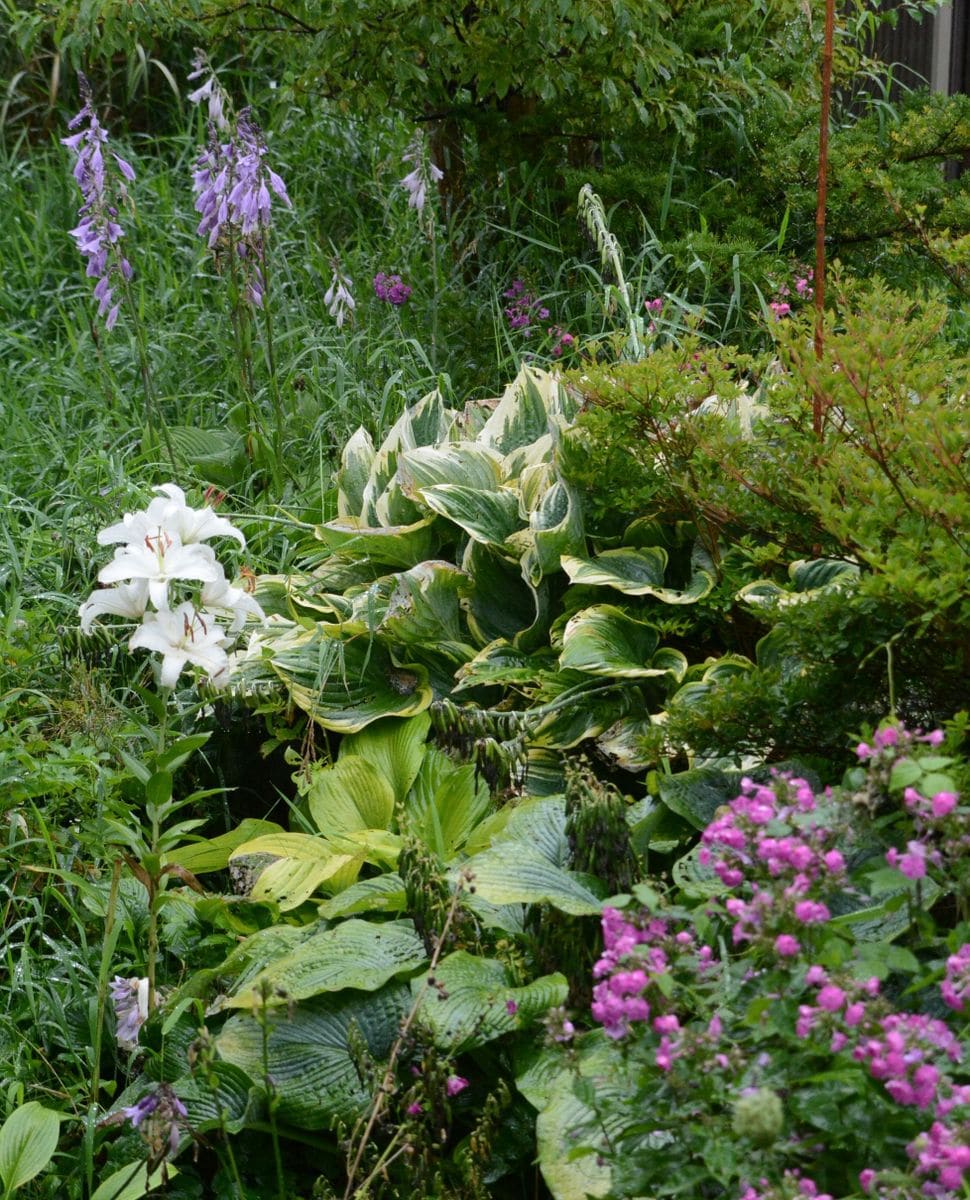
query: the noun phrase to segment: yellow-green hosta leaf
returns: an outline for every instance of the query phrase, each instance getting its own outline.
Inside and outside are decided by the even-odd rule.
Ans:
[[[295,947],[269,963],[222,1002],[222,1008],[249,1008],[265,986],[270,994],[267,1003],[271,1006],[350,988],[370,992],[376,991],[392,978],[412,974],[426,962],[427,956],[423,943],[408,920],[380,923],[350,919],[330,929],[320,929],[309,934]]]
[[[553,1007],[564,1004],[568,995],[568,984],[564,976],[558,973],[541,977],[525,986],[512,986],[506,966],[497,960],[479,958],[464,951],[457,951],[442,959],[434,971],[435,979],[442,988],[428,987],[425,976],[417,976],[411,982],[412,994],[420,998],[418,1020],[430,1029],[437,1047],[452,1053],[459,1053],[484,1044],[516,1029],[525,1027]],[[509,1013],[510,1001],[515,1010]]]
[[[312,771],[307,797],[310,813],[318,829],[327,837],[335,837],[366,829],[388,829],[394,813],[395,793],[393,784],[372,761],[362,755],[342,754],[337,763],[331,766],[316,767]]]
[[[364,857],[330,853],[330,857],[316,861],[292,858],[284,858],[270,864],[261,872],[251,891],[250,898],[254,901],[266,900],[277,903],[281,911],[289,911],[298,907],[307,900],[327,881],[333,881],[342,875],[349,886],[348,869],[353,864],[358,871]]]
[[[373,1102],[373,1090],[360,1071],[359,1045],[362,1039],[372,1060],[385,1061],[411,1003],[409,988],[403,984],[391,984],[373,994],[348,993],[324,995],[299,1005],[291,1014],[285,1008],[267,1013],[269,1070],[278,1102],[278,1119],[300,1129],[330,1129],[338,1122],[354,1122]],[[227,1022],[216,1041],[220,1056],[258,1080],[265,1078],[262,1025],[250,1014],[237,1012]]]
[[[319,905],[317,911],[322,918],[333,920],[366,912],[400,913],[406,908],[406,894],[403,880],[395,873],[387,873],[357,882]]]
[[[420,495],[427,507],[463,529],[472,539],[484,545],[502,547],[510,536],[522,527],[517,493],[507,488],[491,491],[480,490],[460,484],[440,484],[422,488]]]
[[[230,860],[256,854],[265,854],[289,858],[297,861],[314,862],[321,862],[330,858],[333,852],[323,838],[309,834],[279,831],[261,835],[237,846],[230,854]]]
[[[165,862],[183,867],[197,875],[225,869],[233,852],[245,843],[263,835],[283,832],[282,827],[274,822],[247,817],[235,829],[211,839],[202,840],[173,850],[165,856]]]
[[[394,800],[402,803],[417,776],[425,757],[430,718],[426,711],[416,716],[404,719],[389,719],[376,722],[359,732],[346,737],[340,745],[340,760],[353,756],[366,760],[377,772],[383,781],[390,785]],[[384,827],[389,824],[389,820],[368,820],[365,827],[376,828]],[[362,816],[371,810],[361,809]]]
[[[163,1163],[149,1173],[144,1158],[129,1163],[114,1172],[101,1183],[91,1196],[91,1200],[139,1200],[148,1192],[160,1186],[164,1179],[173,1178],[179,1174],[178,1169],[171,1163]]]
[[[622,718],[599,736],[596,740],[597,747],[606,757],[625,770],[632,771],[640,771],[655,765],[656,755],[647,753],[643,748],[642,740],[650,734],[654,727],[654,723],[650,716],[628,716]]]
[[[432,517],[426,517],[408,524],[385,526],[366,524],[362,519],[348,516],[315,527],[315,536],[333,550],[344,556],[354,555],[391,566],[408,568],[430,557],[433,546]]]

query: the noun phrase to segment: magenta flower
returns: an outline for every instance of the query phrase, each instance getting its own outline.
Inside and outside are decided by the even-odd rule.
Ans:
[[[399,274],[389,275],[382,272],[374,276],[373,285],[375,294],[379,300],[389,303],[397,307],[404,305],[412,294],[412,288],[403,282]]]
[[[792,957],[797,956],[800,950],[800,945],[796,938],[791,935],[783,934],[777,937],[774,944],[776,952],[780,957]]]
[[[417,1116],[421,1114],[423,1110],[421,1104],[414,1102],[407,1106],[406,1111],[407,1115],[412,1116]]]
[[[466,1078],[456,1075],[448,1076],[446,1083],[446,1093],[448,1097],[453,1097],[459,1094],[469,1086],[469,1082]]]
[[[508,999],[506,1002],[506,1010],[508,1015],[513,1016],[517,1013],[518,1009],[517,1002],[513,999]]]

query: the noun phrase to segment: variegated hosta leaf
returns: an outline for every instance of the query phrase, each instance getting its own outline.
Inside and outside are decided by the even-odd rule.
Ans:
[[[674,664],[654,666],[652,661],[659,642],[659,635],[653,625],[636,620],[620,609],[609,605],[599,605],[582,610],[568,621],[563,632],[563,650],[559,660],[560,668],[580,670],[588,674],[634,678],[662,675]],[[684,672],[687,664],[684,658]]]
[[[369,433],[362,426],[352,436],[346,444],[341,455],[341,468],[336,477],[338,491],[337,500],[339,517],[362,517],[364,510],[364,492],[375,457],[375,449]]]
[[[464,1052],[527,1025],[547,1012],[549,1008],[564,1004],[568,994],[568,985],[564,976],[559,973],[541,977],[524,986],[512,986],[506,966],[497,960],[485,959],[458,950],[442,959],[434,971],[434,978],[441,988],[428,986],[425,977],[419,976],[411,981],[413,995],[421,997],[417,1019],[431,1031],[438,1048],[453,1053]],[[515,1010],[509,1013],[510,1001]]]
[[[584,530],[581,507],[578,496],[564,482],[556,480],[546,491],[538,504],[530,513],[527,535],[529,543],[523,556],[523,573],[534,585],[542,578],[559,570],[563,556],[582,552],[585,548]]]
[[[432,447],[420,447],[400,453],[398,461],[398,476],[402,489],[409,498],[420,502],[422,488],[440,484],[458,484],[482,491],[497,490],[503,480],[502,459],[498,453],[474,442],[456,442]]]
[[[640,771],[652,766],[655,760],[644,751],[642,741],[654,728],[654,722],[650,716],[628,716],[623,718],[602,733],[596,740],[597,747],[606,757],[624,770],[633,771]]]
[[[472,581],[471,593],[465,602],[467,623],[473,634],[483,646],[500,638],[512,643],[519,634],[540,622],[540,593],[523,581],[517,564],[512,564],[493,551],[473,540],[466,549],[461,565]]]
[[[273,670],[288,687],[294,703],[325,728],[346,732],[355,732],[384,716],[412,716],[426,709],[433,698],[424,669],[416,666],[396,666],[382,643],[362,637],[343,641],[329,628],[319,625],[311,631],[296,627],[272,641],[270,663]]]
[[[744,656],[731,654],[712,661],[708,659],[709,665],[703,665],[700,679],[692,679],[682,685],[671,697],[670,703],[681,706],[694,704],[706,697],[715,686],[739,674],[745,673],[754,669],[754,664]],[[691,667],[690,674],[699,669]]]
[[[590,586],[610,586],[628,595],[650,595],[668,604],[689,604],[700,600],[712,590],[715,580],[711,570],[698,564],[695,555],[693,573],[686,589],[667,588],[663,583],[668,561],[667,552],[660,546],[648,546],[641,549],[623,549],[607,550],[591,559],[575,556],[563,558],[562,565],[572,583]]]
[[[574,875],[554,865],[537,847],[518,841],[502,842],[473,856],[463,867],[474,875],[475,894],[494,905],[547,903],[571,915],[586,915],[600,913],[602,902]]]
[[[256,599],[267,615],[276,615],[292,620],[304,616],[336,622],[343,620],[351,613],[351,603],[341,594],[349,584],[341,584],[337,590],[330,591],[313,575],[264,575],[259,577],[255,593]]]
[[[421,446],[432,446],[445,439],[456,415],[446,407],[439,392],[434,391],[403,412],[376,451],[371,466],[370,474],[363,492],[363,506],[359,514],[366,524],[377,524],[380,520],[378,507],[381,498],[391,486],[396,477],[399,453]]]
[[[220,1003],[219,1008],[251,1008],[255,998],[267,990],[266,1004],[272,1007],[294,1000],[301,1001],[324,993],[352,989],[374,992],[394,977],[413,974],[426,962],[427,956],[422,942],[409,921],[378,923],[350,918],[332,928],[312,927],[295,946],[263,967],[254,977],[248,978]]]
[[[479,490],[459,484],[440,484],[422,488],[421,495],[424,503],[435,512],[457,525],[476,541],[488,546],[502,547],[510,536],[522,527],[518,512],[518,498],[515,492],[507,488],[490,491]]]
[[[330,1128],[340,1121],[352,1122],[373,1102],[372,1088],[361,1076],[358,1052],[350,1047],[362,1037],[370,1056],[378,1062],[385,1061],[412,1000],[407,985],[394,983],[373,994],[326,995],[298,1006],[292,1014],[285,1009],[269,1012],[268,1064],[279,1106],[278,1118],[287,1124],[304,1129]],[[262,1025],[250,1014],[238,1013],[228,1021],[216,1041],[220,1056],[256,1079],[265,1079]]]
[[[558,707],[542,717],[534,728],[531,741],[534,745],[563,750],[570,749],[582,741],[597,735],[631,710],[644,711],[644,701],[641,691],[632,683],[624,687],[605,688],[602,680],[569,670],[543,678],[543,700],[560,702]]]
[[[314,527],[315,536],[333,550],[346,557],[352,555],[395,567],[409,568],[431,556],[434,540],[431,527],[434,518],[427,517],[407,525],[395,526],[372,526],[355,517],[346,517]]]
[[[405,646],[417,645],[433,647],[443,642],[460,643],[465,640],[461,622],[459,599],[470,591],[471,581],[465,572],[447,561],[434,560],[424,562],[397,576],[394,589],[389,598],[381,625],[382,634]]]
[[[515,647],[507,639],[499,638],[489,644],[456,672],[456,685],[452,690],[458,692],[482,686],[515,686],[535,682],[539,671],[555,669],[555,659],[551,652],[544,655],[540,652],[529,654]]]
[[[789,565],[788,573],[792,584],[787,589],[770,580],[758,580],[744,586],[737,594],[738,601],[756,607],[780,607],[808,602],[816,594],[850,587],[858,580],[860,572],[858,565],[840,560],[819,559],[815,560],[798,560]]]
[[[530,445],[549,432],[550,420],[561,414],[570,403],[557,380],[547,372],[523,366],[516,378],[505,390],[494,411],[477,438],[481,444],[494,448],[505,455],[518,448]]]

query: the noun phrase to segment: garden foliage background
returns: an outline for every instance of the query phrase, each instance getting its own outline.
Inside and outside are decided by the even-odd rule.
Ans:
[[[966,1196],[970,1180],[967,731],[968,285],[970,270],[970,101],[905,88],[866,53],[876,26],[903,11],[844,5],[836,20],[824,315],[816,317],[815,229],[823,7],[798,3],[430,3],[2,2],[0,388],[3,429],[0,589],[0,755],[4,824],[0,1173],[6,1196],[178,1197],[632,1197]]]

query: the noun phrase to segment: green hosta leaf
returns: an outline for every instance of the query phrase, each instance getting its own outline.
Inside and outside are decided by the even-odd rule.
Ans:
[[[586,915],[600,913],[602,902],[576,877],[556,866],[535,846],[514,841],[502,843],[473,856],[464,866],[475,875],[476,893],[491,904],[500,905],[521,903],[530,904],[546,903],[571,915]]]
[[[523,987],[511,986],[506,967],[498,960],[484,959],[458,950],[441,960],[433,973],[442,990],[428,986],[424,976],[417,977],[410,982],[413,994],[421,997],[418,1020],[431,1030],[437,1047],[455,1053],[464,1052],[527,1025],[553,1007],[565,1003],[569,987],[564,976],[558,973],[542,977]],[[513,1001],[517,1011],[509,1014],[508,1001]]]
[[[295,703],[325,728],[346,732],[355,732],[384,716],[410,717],[426,709],[432,698],[426,671],[419,666],[396,666],[384,645],[364,638],[342,641],[325,627],[318,626],[312,630],[294,629],[273,642],[270,662],[273,669],[288,687]]]
[[[60,1119],[58,1114],[35,1101],[31,1101],[15,1109],[0,1129],[0,1176],[8,1193],[15,1191],[39,1174],[49,1163],[57,1147],[60,1130]]]
[[[561,669],[574,669],[590,674],[635,678],[664,673],[664,668],[654,669],[651,660],[658,645],[659,636],[653,625],[633,619],[615,606],[601,605],[585,609],[569,620],[563,633],[563,650],[559,660]]]
[[[92,1195],[90,1200],[139,1200],[148,1192],[160,1186],[164,1179],[173,1178],[179,1174],[178,1169],[171,1163],[161,1164],[149,1174],[145,1159],[138,1159],[117,1170],[100,1183]]]
[[[212,839],[202,840],[176,849],[165,856],[165,861],[185,868],[197,875],[225,869],[233,852],[245,843],[266,834],[283,832],[281,826],[271,821],[252,818],[246,818],[233,830]]]
[[[674,881],[684,894],[693,899],[707,899],[714,896],[722,896],[725,891],[725,886],[710,865],[705,866],[699,860],[699,847],[695,846],[690,851],[675,862],[672,871]]]
[[[457,484],[482,491],[497,490],[502,483],[502,461],[500,455],[486,447],[474,442],[458,442],[438,446],[419,448],[401,453],[398,460],[398,471],[402,487],[407,495],[420,501],[420,489],[440,484]]]
[[[269,1068],[279,1102],[278,1115],[282,1121],[303,1129],[331,1128],[338,1121],[352,1122],[373,1100],[372,1090],[360,1073],[357,1055],[351,1050],[351,1027],[364,1041],[371,1057],[381,1063],[387,1056],[411,1001],[407,986],[393,984],[374,994],[323,997],[300,1005],[292,1015],[284,1009],[268,1013],[270,1025],[268,1044]],[[216,1042],[220,1056],[257,1078],[263,1078],[263,1032],[258,1022],[250,1015],[237,1014],[228,1021]]]
[[[432,527],[433,518],[429,517],[404,525],[372,526],[355,517],[343,517],[315,527],[315,536],[333,550],[345,556],[353,555],[391,566],[408,568],[430,557],[434,542]]]
[[[333,928],[314,931],[297,946],[265,966],[259,973],[222,1002],[223,1008],[249,1008],[265,983],[271,990],[267,1004],[274,1005],[350,988],[373,992],[395,976],[411,974],[422,966],[427,957],[423,944],[409,922],[373,923],[352,918]]]
[[[642,696],[634,685],[603,690],[601,680],[570,671],[545,680],[544,698],[557,701],[567,690],[571,693],[561,707],[546,715],[535,729],[531,740],[534,744],[548,748],[569,749],[588,738],[597,736],[628,712],[631,707],[642,707]],[[562,686],[549,686],[560,681]]]
[[[639,550],[627,549],[607,550],[592,559],[577,557],[563,557],[562,566],[574,584],[610,586],[628,595],[650,595],[667,604],[686,604],[698,602],[712,590],[715,580],[711,571],[696,563],[687,588],[683,590],[662,586],[667,564],[667,552],[660,546],[649,546]]]
[[[235,485],[245,476],[248,462],[245,443],[241,435],[230,429],[201,429],[194,427],[169,426],[167,431],[177,458],[195,467],[199,473],[213,482],[226,486]]]
[[[188,1121],[193,1129],[203,1133],[224,1126],[229,1133],[238,1133],[251,1121],[262,1115],[263,1101],[260,1090],[246,1072],[230,1062],[216,1060],[206,1071],[204,1079],[190,1076],[180,1079],[174,1088],[188,1110]]]
[[[406,894],[402,878],[394,873],[388,873],[359,881],[332,898],[321,903],[317,910],[321,917],[330,920],[365,912],[398,913],[404,911],[406,904]]]
[[[701,767],[671,775],[660,775],[659,780],[660,797],[666,805],[700,830],[709,824],[718,808],[736,797],[741,777],[741,771],[726,772],[712,767]]]
[[[485,545],[502,547],[511,534],[522,528],[518,510],[518,499],[516,493],[506,488],[495,491],[485,491],[458,484],[441,484],[423,488],[420,495],[427,506],[462,529],[474,540]]]
[[[375,457],[375,449],[369,433],[362,426],[352,436],[345,445],[341,455],[341,466],[336,479],[338,491],[337,495],[338,517],[364,517],[364,492]]]
[[[367,756],[342,753],[336,765],[313,768],[307,795],[310,813],[318,829],[329,837],[342,835],[357,830],[390,828],[393,816],[395,797],[394,783]],[[366,749],[376,749],[379,743],[376,739]],[[401,744],[407,746],[407,730]],[[402,772],[406,770],[408,763],[401,763]]]
[[[459,601],[470,590],[471,582],[465,572],[448,562],[434,560],[423,563],[397,576],[395,586],[389,597],[380,627],[382,634],[405,646],[432,647],[442,643],[460,644],[464,641]]]

